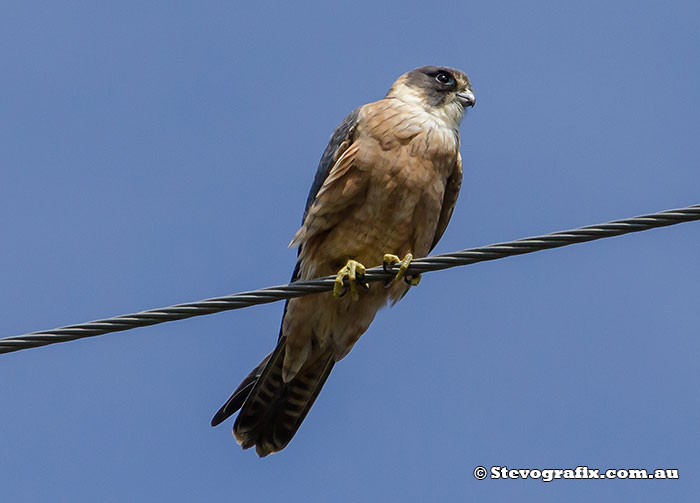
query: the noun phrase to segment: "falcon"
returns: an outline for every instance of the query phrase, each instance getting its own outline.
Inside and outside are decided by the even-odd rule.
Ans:
[[[356,108],[336,128],[322,156],[307,200],[301,227],[293,237],[289,247],[298,247],[298,258],[291,281],[304,280],[335,274],[334,291],[287,300],[285,306],[277,346],[243,381],[212,419],[211,426],[216,426],[240,409],[232,433],[243,449],[254,447],[260,457],[282,450],[290,442],[312,406],[334,365],[344,357],[367,329],[381,306],[399,301],[421,277],[405,274],[413,257],[425,257],[441,238],[451,217],[462,182],[462,162],[459,150],[459,126],[467,108],[475,105],[475,99],[467,74],[449,67],[425,66],[401,75],[390,88],[385,98]],[[397,270],[395,278],[386,285],[376,284],[370,288],[363,280],[365,268],[381,265],[387,270]]]

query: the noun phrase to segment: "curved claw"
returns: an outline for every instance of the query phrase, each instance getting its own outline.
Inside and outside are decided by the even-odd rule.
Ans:
[[[421,274],[416,274],[414,275],[405,275],[403,279],[404,279],[405,284],[406,283],[410,286],[417,286],[420,282],[422,277]]]
[[[414,275],[407,275],[406,272],[413,258],[412,254],[408,252],[402,261],[398,256],[391,254],[385,254],[383,258],[383,269],[388,273],[394,264],[399,264],[399,268],[397,273],[393,280],[387,282],[384,286],[388,287],[393,282],[403,280],[410,286],[416,286],[420,283],[421,276],[420,274]]]
[[[369,286],[364,280],[366,269],[364,265],[354,260],[348,260],[347,264],[338,272],[334,284],[333,295],[339,298],[343,296],[347,293],[344,282],[347,277],[352,300],[356,301],[360,298],[357,289],[358,281],[363,290],[368,290]]]

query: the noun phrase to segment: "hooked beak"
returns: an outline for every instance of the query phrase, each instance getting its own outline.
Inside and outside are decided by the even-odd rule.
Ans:
[[[465,107],[473,107],[475,104],[475,97],[472,91],[467,90],[465,91],[456,93],[456,96],[460,103]]]

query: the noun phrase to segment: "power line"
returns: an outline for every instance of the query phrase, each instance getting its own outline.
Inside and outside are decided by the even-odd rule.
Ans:
[[[130,314],[0,339],[0,354],[62,342],[69,341],[171,321],[236,309],[332,290],[335,276],[327,276],[322,278],[266,288]],[[700,220],[700,204],[671,210],[558,232],[418,259],[412,261],[406,273],[413,274],[434,271],[574,244],[686,222]],[[365,278],[367,282],[386,281],[394,276],[395,272],[386,272],[379,266],[367,270]]]

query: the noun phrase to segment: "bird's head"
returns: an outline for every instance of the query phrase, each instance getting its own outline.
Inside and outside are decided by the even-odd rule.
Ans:
[[[396,98],[406,102],[419,104],[428,112],[458,127],[467,107],[475,106],[475,97],[469,79],[465,73],[457,69],[440,66],[425,66],[411,71],[399,77],[390,89],[387,95],[388,98]]]

